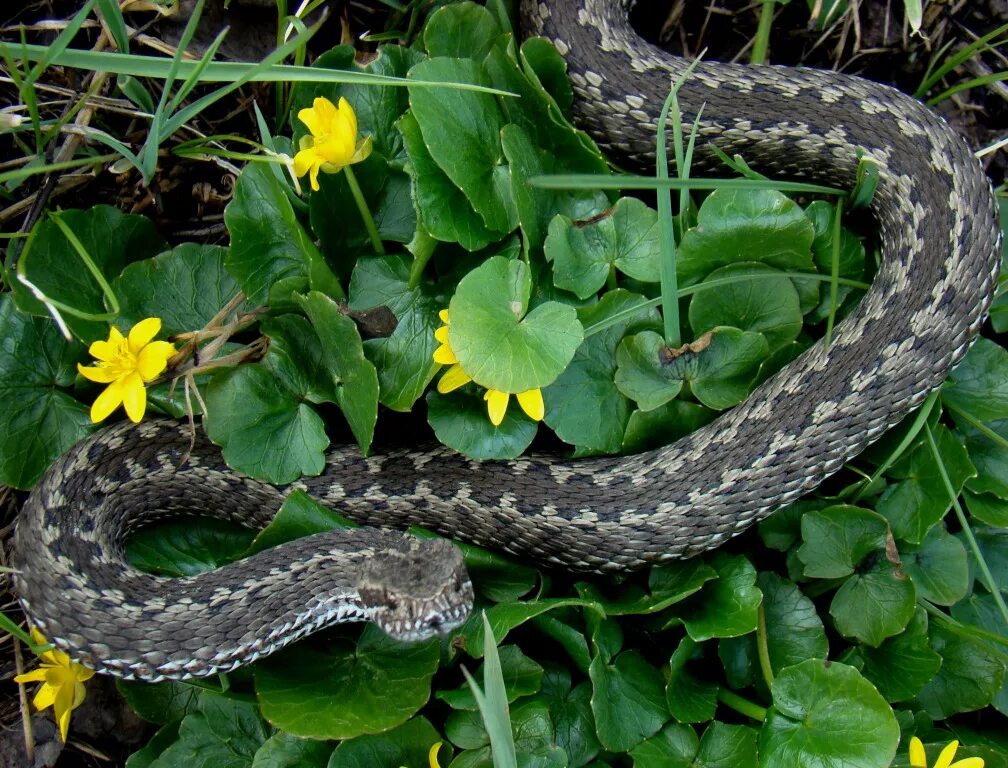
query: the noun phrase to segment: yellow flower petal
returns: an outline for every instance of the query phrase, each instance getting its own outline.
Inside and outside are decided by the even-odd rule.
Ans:
[[[488,414],[491,422],[495,427],[501,424],[506,413],[509,397],[508,393],[490,389],[485,393],[484,398],[487,402],[488,406]]]
[[[448,365],[455,365],[458,361],[451,347],[447,344],[441,344],[435,351],[433,354],[433,360],[439,364]]]
[[[519,393],[516,395],[518,402],[522,409],[529,417],[535,421],[541,421],[544,415],[544,404],[540,388],[538,388]]]
[[[143,320],[133,326],[129,332],[128,340],[129,344],[129,351],[134,355],[139,354],[146,344],[151,342],[160,331],[162,324],[160,318],[152,317]]]
[[[320,162],[312,165],[309,172],[310,186],[313,191],[319,191],[318,177]]]
[[[914,736],[910,739],[909,750],[909,757],[911,768],[927,768],[926,755],[923,744],[918,737]]]
[[[447,308],[439,311],[438,315],[440,320],[446,325],[450,324],[449,323],[449,311]]]
[[[435,330],[434,334],[434,338],[442,344],[448,344],[448,330],[449,330],[447,325],[443,325]]]
[[[358,129],[358,125],[356,115],[354,110],[347,100],[341,96],[339,100],[337,110],[338,114],[345,122],[346,127],[350,135],[356,136]]]
[[[300,177],[306,174],[312,167],[317,165],[319,161],[313,145],[306,148],[303,147],[295,156],[293,160],[295,175]]]
[[[65,743],[67,738],[69,727],[71,713],[75,696],[75,685],[64,685],[58,689],[53,703],[54,715],[58,724],[62,741]]]
[[[357,142],[354,152],[349,161],[350,164],[355,164],[366,160],[371,154],[373,147],[372,136],[367,136]]]
[[[167,366],[168,359],[175,354],[175,347],[171,343],[163,341],[155,341],[146,345],[137,356],[136,369],[144,382],[149,382],[158,376]]]
[[[104,362],[110,362],[119,354],[120,348],[125,340],[121,333],[116,327],[112,326],[110,329],[109,339],[106,341],[96,341],[91,344],[89,348],[89,354],[98,360]]]
[[[122,402],[123,398],[123,392],[120,380],[118,380],[109,384],[98,396],[92,405],[90,412],[90,417],[93,423],[99,423],[104,420],[115,411]]]
[[[959,744],[958,740],[954,740],[943,748],[935,764],[934,768],[949,768],[954,757]]]
[[[437,387],[437,391],[443,395],[458,388],[471,381],[471,377],[462,369],[461,365],[455,364],[445,372],[439,381]]]
[[[44,669],[39,668],[16,676],[13,678],[16,683],[44,682],[46,678],[46,673]]]
[[[38,691],[32,701],[33,706],[38,710],[42,710],[52,705],[55,701],[57,691],[54,687],[47,684],[43,684]]]
[[[99,383],[110,383],[116,380],[120,375],[119,371],[112,367],[108,366],[102,366],[86,367],[78,363],[78,372],[88,380]]]
[[[442,741],[437,741],[430,749],[428,754],[429,768],[440,768],[438,760],[438,753],[442,745]]]
[[[145,411],[146,401],[146,389],[139,373],[132,373],[122,380],[121,384],[123,405],[128,417],[135,423],[139,423],[142,419]]]
[[[985,764],[984,759],[979,757],[969,757],[957,761],[950,766],[950,768],[984,768]]]

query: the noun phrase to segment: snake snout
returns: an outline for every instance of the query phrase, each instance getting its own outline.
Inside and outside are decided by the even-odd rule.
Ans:
[[[417,641],[452,631],[465,621],[472,609],[473,591],[460,551],[448,540],[424,540],[403,536],[403,547],[378,552],[364,565],[358,590],[362,606],[372,621],[393,638],[402,641]]]

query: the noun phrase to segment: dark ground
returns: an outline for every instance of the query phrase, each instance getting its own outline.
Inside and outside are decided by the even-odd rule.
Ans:
[[[839,69],[914,92],[933,54],[949,42],[955,50],[1008,21],[1008,0],[932,0],[926,5],[923,36],[910,35],[903,22],[902,0],[851,0],[856,9],[822,31],[808,28],[808,3],[796,0],[778,10],[770,42],[771,63]],[[150,187],[143,187],[135,174],[56,178],[37,177],[10,192],[0,191],[0,229],[6,232],[27,231],[41,209],[106,203],[152,216],[169,240],[192,239],[219,241],[224,237],[223,213],[234,177],[218,165],[180,161],[167,155]],[[759,4],[732,0],[673,0],[669,3],[642,3],[634,15],[639,30],[660,30],[655,41],[677,53],[695,54],[706,48],[706,60],[747,60],[758,22]],[[59,766],[116,766],[148,736],[145,728],[118,699],[109,680],[92,679],[85,703],[74,712],[71,742],[59,758]],[[1008,124],[1008,83],[996,84],[992,87],[967,91],[940,104],[938,110],[959,129],[974,149],[983,148],[1004,137]],[[0,637],[0,768],[33,765],[24,756],[21,705],[11,678],[15,673],[15,653],[10,637]],[[0,6],[0,34],[4,40],[19,40],[18,24],[26,24],[28,42],[48,42],[55,34],[32,26],[41,21],[68,18],[78,5],[71,0],[12,2]],[[259,135],[250,117],[250,101],[271,105],[273,96],[263,88],[248,88],[225,100],[225,105],[200,117],[201,132]],[[382,29],[386,10],[356,3],[336,7],[311,47],[315,54],[340,41],[347,29],[353,39],[364,30]],[[216,20],[233,24],[234,53],[258,48],[264,38],[262,31],[275,23],[275,13],[245,9]],[[48,715],[33,718],[37,766],[52,765],[60,746]],[[1008,51],[1002,50],[969,62],[940,87],[1008,68]],[[107,111],[97,113],[94,123],[118,136],[139,143],[146,125]],[[41,80],[44,85],[82,94],[89,73],[52,70]],[[9,541],[18,494],[0,492],[0,540]],[[129,19],[152,38],[173,39],[172,27],[153,25],[153,14],[140,14]],[[989,154],[984,161],[995,184],[1004,183],[1008,154],[1005,150]],[[0,164],[25,154],[8,137],[0,137]],[[7,80],[0,80],[0,107],[18,103],[17,94]],[[58,115],[67,104],[60,91],[50,91],[48,111]],[[16,605],[8,594],[0,593],[0,610],[16,617]],[[77,48],[94,46],[97,32],[92,27],[75,44]],[[108,83],[100,93],[116,98]],[[133,52],[151,53],[138,44]]]

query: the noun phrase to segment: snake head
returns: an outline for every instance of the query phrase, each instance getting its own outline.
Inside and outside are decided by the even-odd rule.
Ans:
[[[363,565],[358,591],[363,606],[372,621],[393,638],[402,641],[417,641],[452,631],[463,623],[471,611],[473,600],[473,590],[460,552],[450,541],[443,539],[421,539],[404,535],[402,548],[387,549]]]

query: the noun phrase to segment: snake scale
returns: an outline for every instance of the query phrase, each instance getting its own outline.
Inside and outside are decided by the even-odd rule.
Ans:
[[[912,98],[857,78],[817,71],[702,63],[687,80],[679,96],[688,122],[703,104],[697,165],[714,164],[710,146],[741,155],[759,172],[852,187],[860,154],[876,162],[881,174],[873,204],[883,256],[875,281],[859,306],[838,326],[828,349],[820,342],[718,420],[669,446],[640,455],[568,461],[548,456],[482,464],[441,449],[361,457],[355,447],[333,450],[323,474],[293,484],[361,523],[398,529],[414,524],[548,566],[598,572],[632,569],[713,548],[817,485],[924,400],[964,355],[985,317],[999,269],[1000,236],[990,184],[966,144],[939,118]],[[122,540],[138,527],[166,515],[197,513],[228,518],[256,528],[268,523],[287,491],[242,477],[224,466],[218,450],[201,438],[190,451],[190,434],[184,425],[156,421],[105,429],[78,445],[53,465],[23,507],[16,534],[16,589],[28,614],[57,646],[98,671],[151,680],[204,675],[233,668],[338,620],[370,618],[399,638],[421,637],[457,626],[471,606],[472,593],[457,550],[445,541],[427,542],[371,529],[311,535],[211,572],[175,580],[139,573],[125,564]],[[645,43],[629,28],[625,6],[613,0],[523,0],[524,33],[543,35],[565,56],[576,97],[576,118],[606,149],[632,163],[652,163],[657,114],[671,83],[687,64]]]

